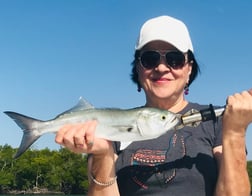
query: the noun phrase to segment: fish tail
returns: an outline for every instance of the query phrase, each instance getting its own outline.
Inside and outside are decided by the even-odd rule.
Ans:
[[[5,111],[4,113],[14,120],[19,127],[23,130],[23,135],[20,146],[19,147],[17,152],[14,156],[15,159],[22,155],[41,135],[39,129],[39,123],[40,125],[43,121],[32,118],[21,114],[9,111]]]

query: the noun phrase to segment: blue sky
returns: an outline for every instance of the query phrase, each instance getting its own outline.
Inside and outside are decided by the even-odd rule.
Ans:
[[[149,18],[161,15],[171,15],[184,21],[188,26],[194,46],[195,55],[201,67],[202,72],[190,88],[190,93],[186,98],[191,101],[206,104],[224,105],[228,95],[252,88],[252,65],[251,60],[252,42],[251,38],[252,32],[252,1],[223,1],[179,0],[175,1],[161,0],[129,0],[125,1],[111,0],[35,0],[0,0],[0,121],[0,145],[8,144],[18,148],[22,136],[22,132],[11,119],[2,113],[5,109],[18,112],[44,120],[50,119],[76,104],[81,95],[97,107],[111,107],[128,108],[142,105],[145,101],[143,93],[138,93],[136,87],[130,80],[131,65],[130,64],[133,59],[134,47],[141,25]],[[34,144],[33,148],[42,148],[59,149],[58,145],[54,143],[54,134],[49,134],[41,138]],[[250,124],[247,135],[248,159],[252,161],[252,127]]]

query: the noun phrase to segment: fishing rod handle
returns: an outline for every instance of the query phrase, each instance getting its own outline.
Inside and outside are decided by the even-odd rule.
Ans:
[[[209,108],[203,109],[199,111],[195,110],[190,111],[189,115],[188,113],[184,115],[181,116],[181,121],[183,125],[187,125],[196,126],[201,122],[212,120],[215,122],[217,118],[218,117],[222,115],[223,115],[224,109],[225,111],[225,106],[223,107],[218,108],[214,109],[212,105],[211,103],[209,106]]]

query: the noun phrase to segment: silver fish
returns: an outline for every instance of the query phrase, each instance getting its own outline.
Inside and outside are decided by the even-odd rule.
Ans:
[[[60,114],[53,119],[52,120],[44,121],[36,119],[17,113],[9,111],[3,112],[6,114],[16,122],[19,127],[23,129],[23,135],[21,143],[17,152],[14,158],[17,158],[21,155],[41,136],[46,133],[56,133],[64,124],[84,122],[88,120],[97,120],[98,124],[95,133],[96,136],[102,138],[112,141],[129,142],[152,139],[156,138],[174,128],[180,121],[175,113],[173,113],[166,110],[161,110],[153,108],[144,107],[122,110],[124,109],[114,109],[110,108],[106,109],[97,109],[81,97],[76,106],[65,112]]]

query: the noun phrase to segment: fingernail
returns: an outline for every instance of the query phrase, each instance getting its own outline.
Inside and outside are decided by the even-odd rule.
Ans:
[[[78,148],[82,148],[83,146],[83,144],[75,144],[75,147]]]

